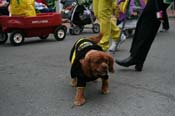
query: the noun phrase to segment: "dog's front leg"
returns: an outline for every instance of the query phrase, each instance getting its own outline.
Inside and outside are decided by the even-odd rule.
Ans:
[[[76,89],[76,93],[75,97],[74,104],[75,105],[79,106],[84,104],[85,103],[84,92],[84,87],[77,87]]]
[[[102,85],[101,92],[104,94],[108,94],[109,92],[109,87],[108,89],[109,84],[108,83],[108,79],[102,79]]]

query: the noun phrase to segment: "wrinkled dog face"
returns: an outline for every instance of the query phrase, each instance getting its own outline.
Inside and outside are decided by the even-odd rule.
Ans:
[[[107,75],[107,74],[109,67],[109,62],[108,58],[103,56],[104,57],[98,57],[100,56],[95,57],[93,56],[91,57],[90,66],[92,68],[90,68],[94,76],[103,76]]]
[[[83,71],[84,69],[85,74],[89,75],[90,74],[96,77],[105,76],[107,75],[108,71],[110,72],[114,72],[113,65],[114,62],[112,57],[108,54],[104,52],[100,51],[92,50],[91,51],[87,53],[85,57],[83,62],[81,62],[83,66]]]

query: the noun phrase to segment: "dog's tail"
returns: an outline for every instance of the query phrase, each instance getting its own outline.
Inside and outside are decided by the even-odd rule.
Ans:
[[[92,40],[95,44],[96,42],[96,44],[100,42],[101,38],[103,37],[103,33],[99,33],[98,35],[92,36],[88,39]]]

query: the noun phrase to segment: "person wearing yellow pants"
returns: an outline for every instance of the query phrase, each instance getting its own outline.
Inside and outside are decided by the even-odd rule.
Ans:
[[[100,32],[103,33],[103,37],[100,42],[99,44],[105,52],[106,51],[107,51],[109,47],[109,41],[111,37],[116,43],[118,41],[120,36],[120,32],[121,32],[119,28],[116,24],[116,20],[113,20],[112,16],[113,14],[113,10],[114,10],[112,6],[114,6],[115,3],[116,5],[116,0],[93,0],[93,9],[95,16],[96,16],[100,23]]]

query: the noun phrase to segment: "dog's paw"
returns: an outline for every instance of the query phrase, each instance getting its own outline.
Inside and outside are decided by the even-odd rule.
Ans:
[[[84,98],[82,99],[76,100],[74,101],[74,105],[79,106],[83,105],[85,103],[85,99]]]
[[[71,79],[70,84],[73,88],[74,87],[77,85],[77,80],[75,79]]]
[[[76,89],[76,93],[74,101],[74,105],[79,106],[84,104],[85,103],[84,92],[84,87],[77,87]]]
[[[103,89],[105,88],[103,88],[101,91],[102,94],[108,94],[110,92],[108,88]]]

